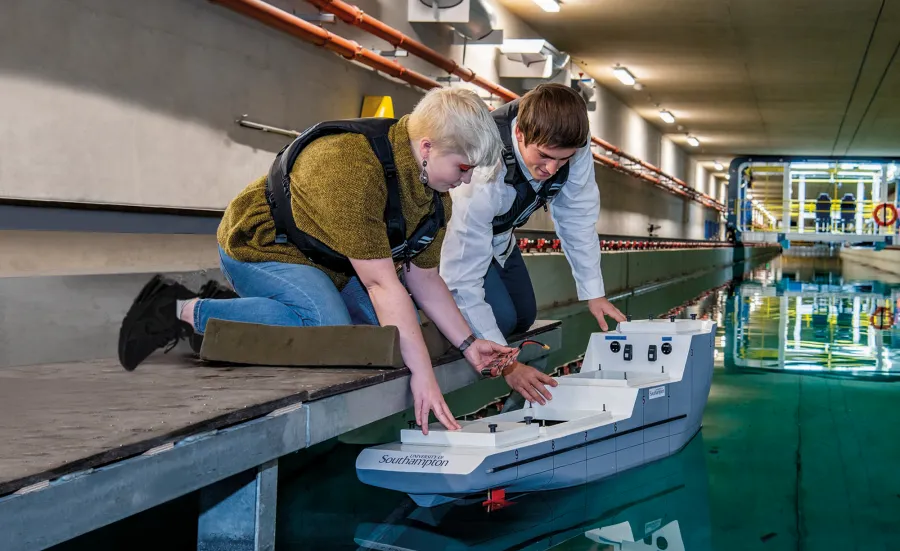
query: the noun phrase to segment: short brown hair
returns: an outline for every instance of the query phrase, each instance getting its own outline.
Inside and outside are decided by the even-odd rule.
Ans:
[[[590,131],[586,104],[580,95],[573,89],[562,84],[552,83],[542,83],[524,95],[520,101],[518,111],[517,126],[523,132],[526,146],[532,144],[556,148],[580,148],[587,144]]]

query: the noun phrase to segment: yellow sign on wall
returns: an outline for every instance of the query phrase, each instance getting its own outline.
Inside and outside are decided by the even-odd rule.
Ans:
[[[394,112],[391,96],[365,96],[364,101],[362,106],[361,117],[365,118],[369,117],[380,118],[394,118]]]

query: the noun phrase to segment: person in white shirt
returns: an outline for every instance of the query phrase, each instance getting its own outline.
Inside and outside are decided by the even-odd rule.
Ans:
[[[624,322],[626,317],[606,299],[600,263],[600,247],[596,227],[599,215],[599,191],[595,179],[586,105],[580,95],[565,85],[549,83],[539,85],[522,97],[492,111],[505,147],[501,166],[477,168],[470,185],[452,189],[453,214],[448,225],[441,256],[440,273],[470,327],[478,337],[506,345],[506,337],[528,329],[536,319],[536,304],[531,280],[513,234],[539,208],[549,209],[576,283],[578,300],[585,300],[603,331],[609,330],[605,316]],[[508,384],[530,401],[543,404],[552,397],[545,385],[556,386],[552,378],[534,368],[515,362],[501,372]]]

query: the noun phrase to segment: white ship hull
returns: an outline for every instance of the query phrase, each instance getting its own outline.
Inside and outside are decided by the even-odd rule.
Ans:
[[[616,332],[592,334],[580,373],[555,378],[560,385],[552,389],[553,399],[545,405],[527,403],[525,408],[475,421],[461,422],[462,430],[448,432],[435,422],[424,436],[419,429],[402,430],[401,441],[364,449],[356,461],[357,475],[363,483],[408,493],[420,506],[432,506],[501,488],[508,494],[568,487],[595,481],[678,452],[699,431],[712,380],[715,326],[714,322],[697,320],[622,322]]]

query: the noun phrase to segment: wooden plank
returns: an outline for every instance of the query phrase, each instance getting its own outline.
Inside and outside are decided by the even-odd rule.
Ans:
[[[410,372],[406,368],[221,366],[200,361],[193,357],[157,353],[133,372],[125,372],[114,359],[0,368],[0,497],[35,483],[107,464],[143,453],[157,446],[192,435],[226,427],[265,415],[277,409],[296,403],[322,399],[404,376]],[[531,330],[516,338],[526,338],[558,327],[560,322],[537,322]],[[433,363],[443,365],[461,358],[454,348]]]

